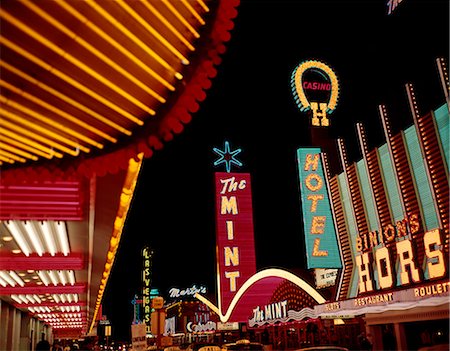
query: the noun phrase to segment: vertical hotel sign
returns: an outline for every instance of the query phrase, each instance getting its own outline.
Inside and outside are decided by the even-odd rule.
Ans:
[[[216,172],[215,177],[216,201],[216,223],[217,227],[216,236],[216,253],[218,269],[218,277],[217,281],[219,296],[219,310],[223,311],[227,310],[233,297],[246,280],[256,273],[256,267],[254,243],[253,218],[252,217],[252,199],[250,179],[250,174],[246,173],[228,173]]]
[[[151,287],[151,262],[153,253],[149,247],[144,247],[142,251],[143,263],[143,269],[142,273],[143,285],[142,297],[143,309],[143,321],[146,326],[146,331],[148,335],[151,331],[151,299],[150,295]]]
[[[301,148],[297,150],[297,155],[300,185],[302,207],[308,268],[341,268],[341,264],[334,223],[328,191],[323,169],[320,148]]]

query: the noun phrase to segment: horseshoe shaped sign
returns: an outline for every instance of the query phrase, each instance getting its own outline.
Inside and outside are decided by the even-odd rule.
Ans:
[[[291,76],[291,86],[296,104],[302,112],[312,110],[311,124],[314,126],[327,127],[331,124],[327,115],[332,113],[336,108],[339,92],[338,80],[334,72],[329,66],[322,62],[314,60],[309,60],[301,63],[296,67]]]

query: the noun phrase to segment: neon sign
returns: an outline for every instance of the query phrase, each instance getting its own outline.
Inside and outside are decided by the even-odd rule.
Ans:
[[[213,148],[213,150],[216,154],[220,156],[214,163],[214,166],[217,166],[223,163],[225,164],[227,173],[230,173],[231,169],[231,165],[235,164],[234,165],[239,167],[243,165],[242,164],[238,159],[237,161],[236,156],[242,151],[240,148],[233,151],[230,150],[229,142],[225,140],[224,146],[224,150],[221,150],[217,148]]]
[[[330,123],[327,114],[331,114],[336,108],[339,92],[339,87],[337,77],[331,68],[324,63],[318,61],[310,60],[303,62],[296,67],[291,76],[291,85],[295,101],[302,112],[312,110],[312,115],[311,124],[314,126],[327,127]],[[322,91],[330,92],[328,100],[321,94],[311,94],[311,92],[324,92]],[[305,79],[306,76],[315,77],[314,81]]]
[[[262,307],[259,306],[253,309],[253,318],[254,322],[258,323],[258,322],[274,320],[280,318],[285,318],[288,316],[287,309],[287,304],[289,303],[285,300],[280,302],[276,302]]]
[[[151,291],[151,261],[153,253],[148,247],[144,247],[142,251],[143,261],[143,273],[142,271],[143,286],[142,301],[144,314],[143,312],[143,321],[146,326],[146,332],[149,333],[151,332],[151,299],[150,295]]]
[[[256,271],[256,264],[254,243],[252,199],[250,181],[250,175],[247,173],[215,173],[216,193],[217,256],[218,264],[218,275],[219,309],[226,311],[235,294],[247,279],[249,279]]]
[[[322,162],[319,148],[299,148],[297,152],[298,165],[301,195],[307,259],[308,268],[341,268],[340,258],[332,212],[322,165]]]
[[[196,285],[192,285],[194,286],[181,290],[177,288],[171,288],[169,291],[169,297],[172,298],[181,298],[187,296],[191,296],[193,297],[196,293],[200,293],[205,294],[207,290],[205,286],[201,286],[197,287]]]
[[[419,266],[415,252],[415,247],[420,244],[411,240],[408,232],[403,236],[397,237],[395,242],[393,242],[396,252],[396,262],[391,256],[391,250],[382,244],[368,251],[355,256],[355,260],[358,274],[358,288],[359,293],[373,292],[376,289],[386,289],[394,287],[395,283],[401,286],[413,283],[418,283],[422,281],[423,277],[427,279],[441,278],[445,276],[447,272],[443,250],[443,244],[439,228],[425,232],[422,238],[422,244],[424,248],[424,257],[422,266]],[[391,232],[390,240],[394,240],[394,231]],[[413,234],[420,229],[417,227],[413,227],[415,231]],[[397,277],[394,276],[394,266],[397,273]],[[377,286],[375,286],[375,279],[376,278]]]

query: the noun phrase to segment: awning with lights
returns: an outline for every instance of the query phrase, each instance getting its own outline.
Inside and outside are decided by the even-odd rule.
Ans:
[[[232,30],[239,0],[206,1],[200,0],[33,1],[29,0],[5,0],[0,3],[0,77],[0,298],[50,325],[58,337],[88,334],[96,319],[143,160],[159,150],[189,123],[212,84]]]

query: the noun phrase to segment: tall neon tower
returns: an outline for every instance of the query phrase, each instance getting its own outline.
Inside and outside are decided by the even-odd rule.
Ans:
[[[153,251],[149,247],[145,246],[142,251],[143,263],[142,277],[143,285],[142,295],[143,315],[143,321],[146,326],[146,333],[151,335],[151,309],[152,311],[151,304],[151,274]]]

